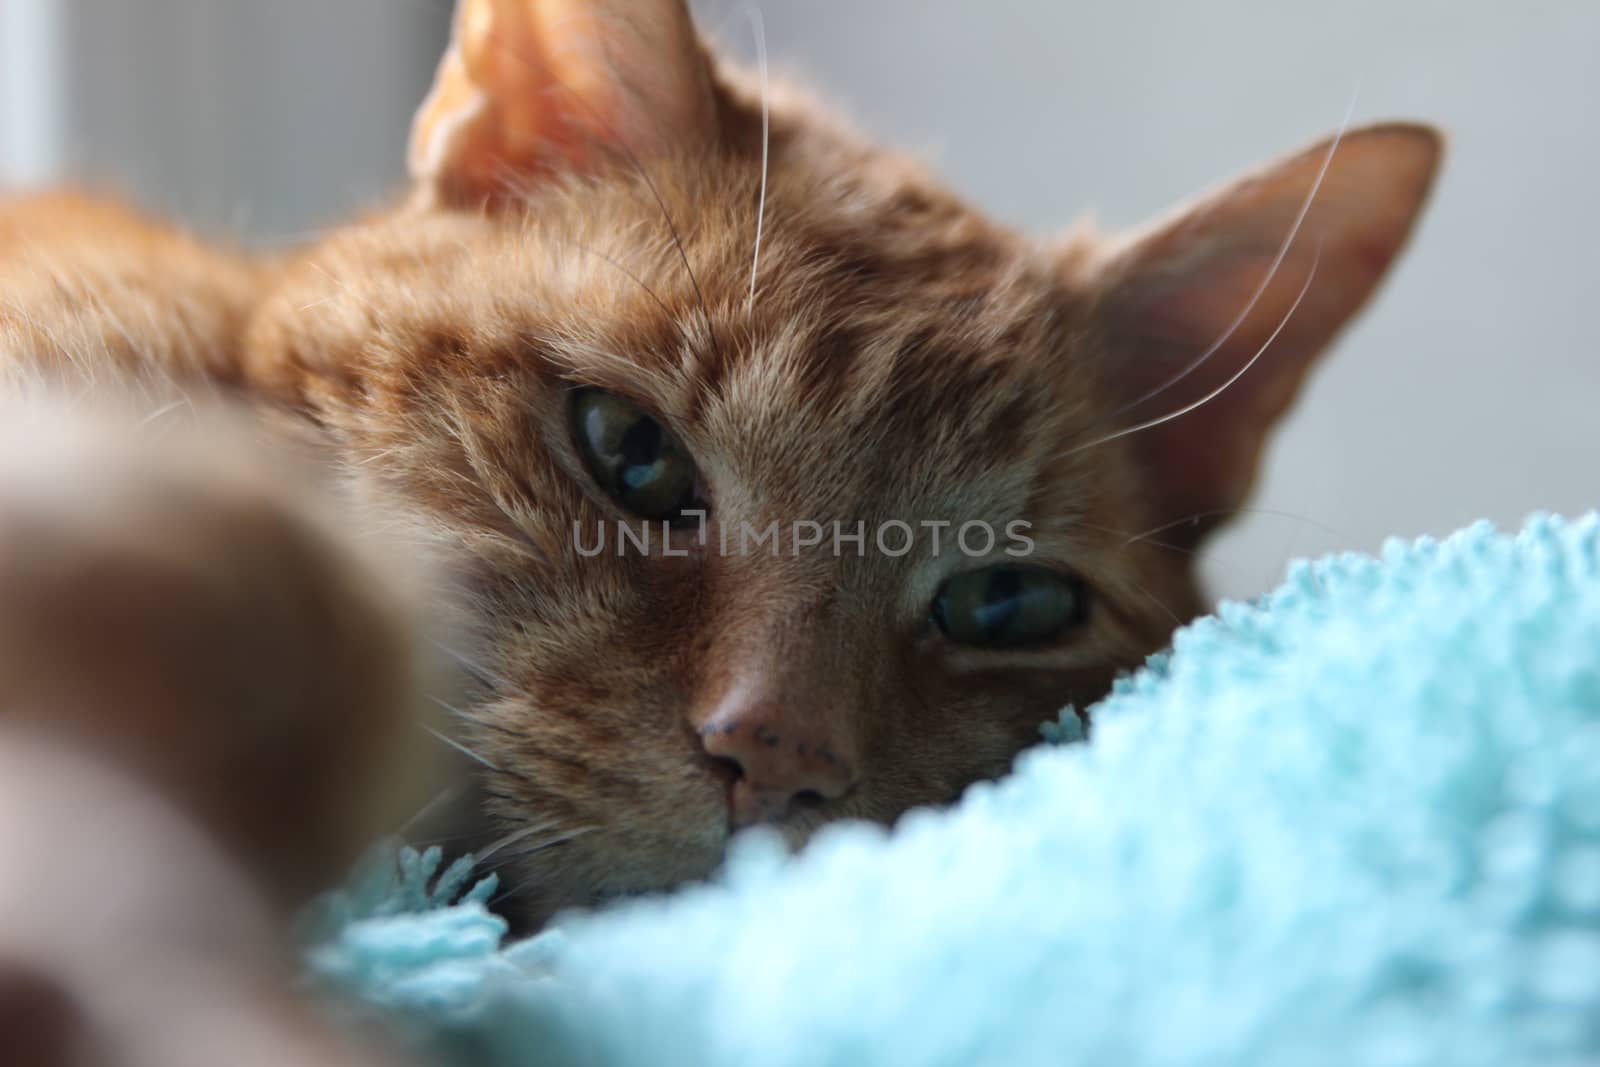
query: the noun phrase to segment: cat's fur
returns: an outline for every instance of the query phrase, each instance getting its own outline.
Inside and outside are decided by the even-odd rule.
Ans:
[[[466,0],[436,89],[417,121],[407,201],[280,260],[259,262],[201,246],[113,207],[58,197],[0,205],[0,353],[28,366],[149,366],[194,388],[237,393],[304,421],[356,481],[399,500],[430,544],[465,562],[469,659],[484,685],[456,722],[460,742],[481,756],[486,810],[526,916],[700,877],[717,865],[729,836],[729,767],[763,758],[738,731],[778,737],[790,765],[831,753],[829,795],[775,819],[793,842],[832,818],[887,820],[1000,772],[1063,704],[1090,702],[1202,608],[1191,551],[1245,499],[1264,439],[1318,353],[1367,298],[1406,239],[1435,173],[1440,141],[1427,127],[1397,124],[1357,129],[1245,178],[1134,235],[1034,241],[984,218],[913,162],[864,141],[792,89],[760,85],[700,46],[679,0]],[[1078,574],[1094,593],[1087,623],[1050,648],[1004,652],[958,647],[940,637],[928,607],[942,580],[975,562],[944,552],[751,555],[577,555],[572,531],[624,517],[587,474],[573,444],[569,396],[578,383],[627,396],[669,425],[693,454],[709,491],[711,542],[721,526],[904,520],[1031,522],[1035,563]],[[733,722],[731,754],[701,737],[711,720]],[[1180,417],[1122,434],[1202,401]]]

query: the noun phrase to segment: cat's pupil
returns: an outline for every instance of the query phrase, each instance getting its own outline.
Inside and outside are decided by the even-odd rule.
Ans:
[[[698,507],[694,497],[697,470],[684,448],[662,423],[631,402],[598,389],[583,389],[574,398],[575,441],[594,480],[621,505],[637,516],[680,524],[693,517],[682,513]]]
[[[999,637],[1020,613],[1022,604],[1019,595],[1022,581],[1017,569],[995,568],[989,575],[983,604],[975,610],[979,624],[993,637]]]
[[[660,426],[655,420],[645,417],[634,422],[623,435],[620,450],[623,458],[630,468],[655,465],[660,449],[662,431]]]
[[[938,627],[954,642],[975,646],[1014,647],[1048,644],[1085,618],[1086,592],[1081,580],[1043,568],[1003,565],[952,577],[941,587],[931,607],[931,616]]]

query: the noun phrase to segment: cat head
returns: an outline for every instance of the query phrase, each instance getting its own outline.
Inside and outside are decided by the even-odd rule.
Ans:
[[[1237,180],[1132,234],[1034,240],[987,220],[911,161],[865,142],[794,91],[732,68],[701,45],[681,0],[467,0],[412,141],[413,196],[400,208],[335,234],[288,268],[251,330],[252,376],[325,427],[360,476],[400,495],[434,539],[466,560],[482,698],[460,712],[460,740],[481,758],[488,807],[504,832],[500,853],[531,914],[701,877],[717,865],[733,829],[763,821],[797,842],[835,818],[890,821],[912,806],[949,801],[973,780],[1001,773],[1063,705],[1091,702],[1201,609],[1192,553],[1246,498],[1264,441],[1320,351],[1366,300],[1405,241],[1430,186],[1441,148],[1431,129],[1402,123],[1352,130]]]

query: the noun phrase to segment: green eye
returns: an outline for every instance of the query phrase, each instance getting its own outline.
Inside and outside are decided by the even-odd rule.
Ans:
[[[951,640],[961,644],[997,648],[1011,648],[1047,644],[1086,617],[1087,591],[1080,580],[1042,568],[1004,565],[957,575],[946,581],[935,596],[932,607],[933,619]]]
[[[620,505],[641,518],[689,525],[695,517],[682,515],[685,510],[700,506],[695,496],[697,474],[695,465],[683,446],[654,418],[629,401],[598,389],[583,389],[574,396],[574,416],[577,443],[592,476]]]

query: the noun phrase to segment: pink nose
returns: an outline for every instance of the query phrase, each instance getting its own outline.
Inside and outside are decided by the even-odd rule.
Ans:
[[[773,703],[747,699],[735,693],[698,729],[705,752],[735,772],[729,793],[730,818],[735,827],[780,820],[795,808],[814,807],[846,794],[856,780],[855,761],[843,744],[825,727],[794,714],[786,714]]]

